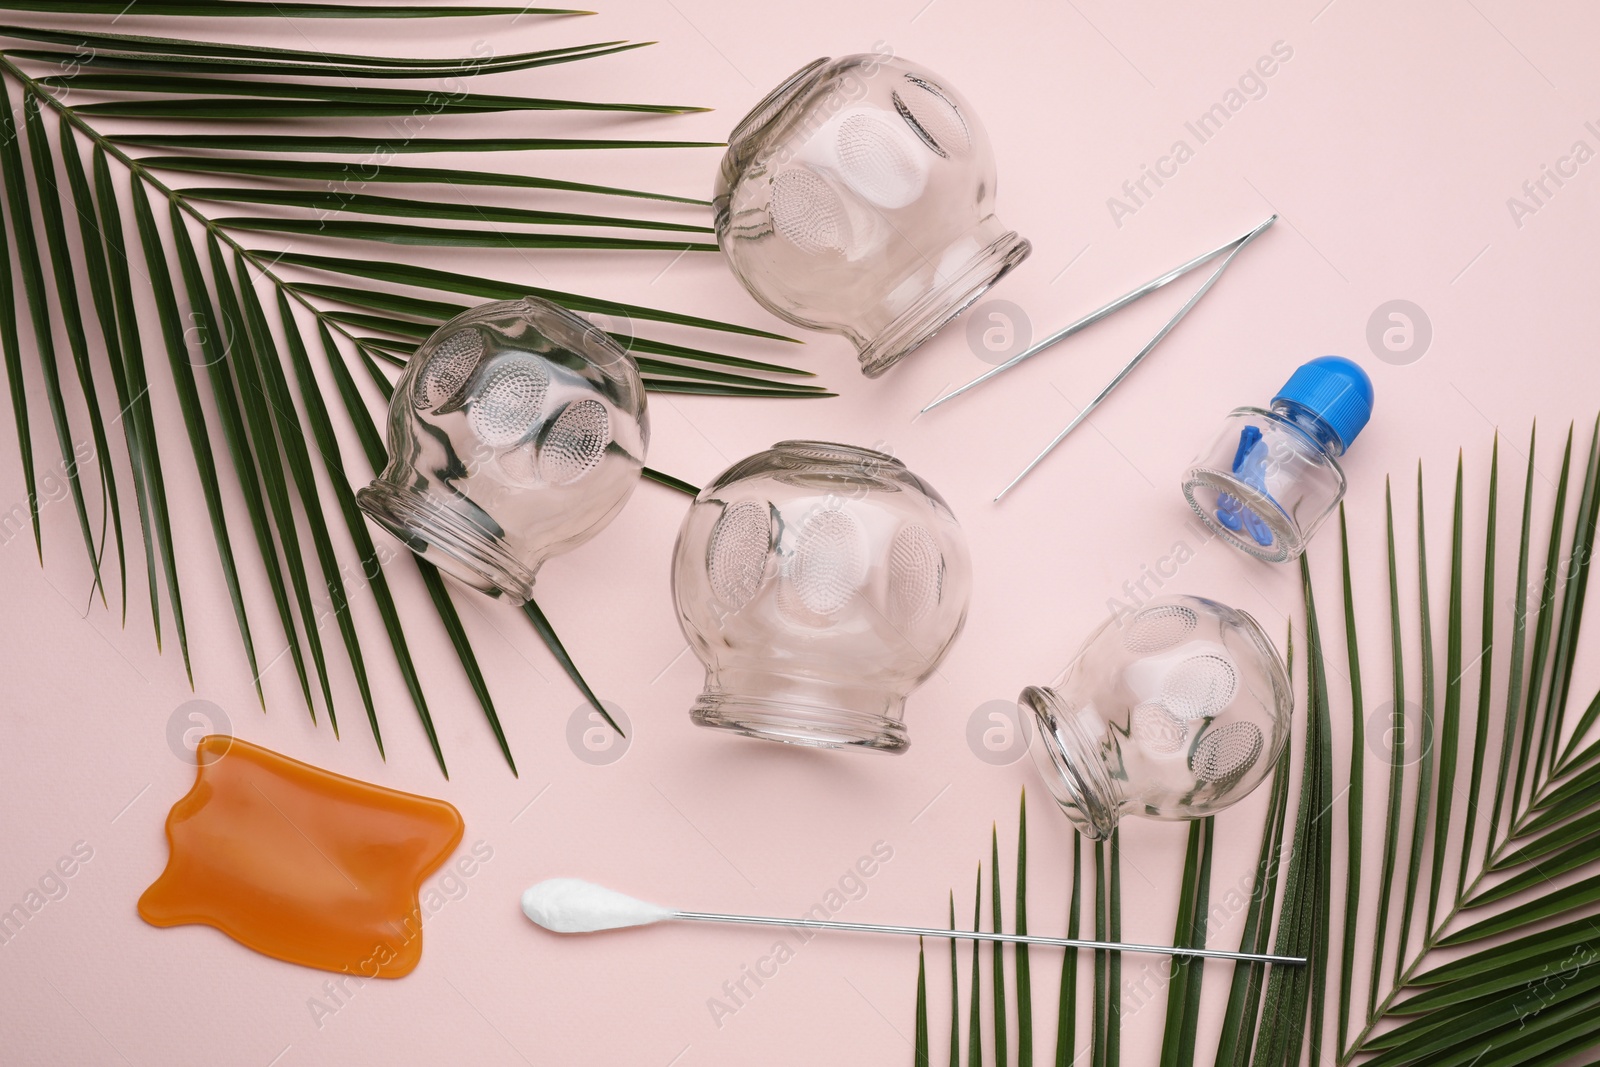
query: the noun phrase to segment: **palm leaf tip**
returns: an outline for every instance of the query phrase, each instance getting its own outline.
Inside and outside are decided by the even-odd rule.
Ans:
[[[531,599],[523,604],[522,609],[551,652],[594,710],[623,738],[627,736],[584,679],[540,607]]]

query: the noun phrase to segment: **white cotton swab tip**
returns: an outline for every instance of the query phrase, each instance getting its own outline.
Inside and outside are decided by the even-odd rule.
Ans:
[[[556,933],[584,933],[646,925],[674,918],[678,913],[672,909],[637,899],[596,884],[574,878],[554,878],[530,886],[521,896],[521,906],[524,914],[537,925]]]

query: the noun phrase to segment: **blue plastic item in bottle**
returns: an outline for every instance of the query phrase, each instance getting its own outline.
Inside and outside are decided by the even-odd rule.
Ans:
[[[1230,413],[1221,431],[1184,474],[1183,491],[1194,512],[1224,540],[1254,556],[1270,562],[1289,562],[1299,557],[1312,536],[1345,494],[1346,480],[1337,461],[1370,419],[1375,394],[1368,375],[1351,360],[1332,355],[1316,358],[1299,367],[1271,401],[1271,408],[1241,407]]]

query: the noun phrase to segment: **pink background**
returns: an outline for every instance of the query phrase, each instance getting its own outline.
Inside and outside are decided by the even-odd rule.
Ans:
[[[1299,610],[1298,576],[1198,542],[1176,486],[1178,472],[1230,406],[1264,402],[1297,362],[1331,351],[1357,358],[1377,383],[1377,415],[1346,464],[1374,708],[1386,675],[1380,520],[1385,473],[1393,472],[1408,539],[1416,460],[1428,473],[1435,594],[1445,590],[1450,464],[1465,445],[1471,515],[1479,515],[1493,427],[1505,428],[1506,484],[1519,483],[1530,420],[1541,419],[1540,501],[1553,492],[1559,433],[1595,411],[1600,160],[1589,162],[1519,227],[1506,202],[1581,139],[1600,149],[1595,14],[1576,4],[1243,2],[1217,6],[827,0],[784,7],[699,0],[617,0],[592,19],[402,23],[378,46],[358,23],[193,24],[182,31],[301,47],[460,55],[486,39],[498,53],[617,38],[662,42],[634,54],[492,78],[481,91],[712,105],[716,112],[656,120],[506,114],[429,133],[610,129],[628,135],[718,140],[764,91],[813,57],[888,47],[942,74],[979,107],[999,157],[999,216],[1034,242],[1033,256],[991,295],[1023,308],[1036,337],[1277,211],[1282,217],[1139,372],[1002,507],[988,501],[1191,290],[1176,286],[961,402],[918,419],[922,403],[982,370],[960,321],[881,381],[864,380],[842,339],[728,345],[751,356],[801,359],[842,396],[821,403],[652,397],[652,465],[697,483],[777,438],[812,437],[888,447],[944,492],[972,539],[976,590],[965,635],[908,709],[913,748],[901,759],[791,751],[693,729],[685,713],[702,677],[674,622],[666,565],[685,499],[647,484],[603,535],[542,573],[539,599],[592,684],[632,720],[632,747],[605,767],[576,759],[565,734],[579,696],[514,609],[458,595],[522,773],[510,775],[410,567],[390,567],[453,775],[442,780],[386,649],[369,595],[356,596],[390,758],[378,759],[349,677],[337,677],[344,740],[308,721],[286,657],[265,672],[269,714],[257,707],[191,468],[168,460],[196,679],[191,694],[175,647],[154,651],[139,559],[130,561],[128,624],[94,604],[70,504],[46,505],[44,568],[22,535],[1,548],[5,806],[0,905],[15,904],[80,840],[94,856],[0,953],[8,1062],[297,1064],[443,1061],[675,1065],[909,1062],[916,962],[913,944],[851,935],[814,938],[719,1026],[707,1004],[778,941],[776,932],[690,926],[564,941],[532,929],[516,908],[523,886],[555,874],[579,875],[683,907],[788,915],[815,904],[879,841],[894,851],[839,918],[943,924],[949,887],[964,914],[994,819],[1011,851],[1019,787],[1035,784],[1029,760],[993,767],[969,750],[965,729],[975,708],[1052,678],[1122,590],[1185,543],[1197,553],[1164,588],[1216,597],[1252,612],[1279,639]],[[427,922],[423,964],[404,981],[368,984],[320,1021],[310,1005],[329,976],[254,955],[208,927],[156,930],[137,919],[133,903],[165,862],[162,819],[194,775],[167,739],[191,699],[213,702],[239,736],[341,773],[450,800],[493,854]],[[426,262],[774,327],[714,256],[428,253]],[[1124,935],[1144,942],[1170,939],[1185,829],[1138,821],[1124,832]],[[717,150],[640,154],[485,157],[481,165],[707,196]],[[1106,201],[1160,156],[1277,41],[1292,49],[1265,88],[1120,227]],[[1035,931],[1063,930],[1071,829],[1033,789],[1030,918]],[[1433,344],[1408,366],[1379,362],[1365,340],[1369,315],[1397,297],[1426,310]],[[1217,894],[1240,882],[1254,856],[1265,791],[1218,819]],[[1124,1063],[1153,1063],[1162,1012],[1160,997],[1127,1019]],[[263,663],[282,642],[258,564],[244,570]],[[1338,627],[1334,535],[1325,532],[1313,555],[1328,629]],[[1040,1030],[1051,1033],[1058,956],[1035,952]],[[1201,1047],[1214,1042],[1229,970],[1207,970]],[[155,400],[169,458],[186,446],[164,373]],[[930,951],[936,1047],[946,992],[942,943]],[[26,501],[10,444],[0,465],[0,503]],[[43,402],[34,403],[41,476],[54,454]],[[1587,701],[1600,676],[1592,656],[1580,660],[1575,697]],[[1212,945],[1236,946],[1242,914],[1212,930]],[[1343,778],[1349,724],[1336,713],[1336,777]],[[160,33],[173,27],[128,18],[116,28]],[[1128,959],[1129,983],[1165,964]],[[243,511],[230,477],[223,488],[244,537]],[[352,482],[368,478],[347,433]]]

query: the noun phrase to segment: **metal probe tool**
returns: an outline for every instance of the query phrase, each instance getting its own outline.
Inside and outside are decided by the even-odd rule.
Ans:
[[[915,926],[876,924],[822,919],[773,917],[684,910],[640,900],[596,884],[573,878],[552,878],[528,887],[521,899],[522,910],[535,924],[559,934],[581,934],[678,921],[740,924],[1039,945],[1297,965],[1306,963],[1304,958],[1195,947],[1169,946]]]
[[[1107,398],[1112,391],[1142,362],[1215,284],[1233,260],[1248,244],[1269,227],[1278,217],[1274,214],[1234,244],[1221,263],[1189,299],[1124,366],[1117,374],[1030,463],[997,494],[993,501],[998,502],[1034,469]]]
[[[1274,223],[1279,216],[1273,214],[1249,232],[1180,265],[1078,319],[974,379],[937,398],[920,410],[925,413],[963,394],[1170,283],[1219,256],[1226,255],[1223,261],[1194,294],[1129,361],[1092,401],[1082,409],[1067,427],[994,498],[997,503],[1063,441],[1158,345],[1211,288],[1239,252]]]
[[[1217,949],[1178,947],[1016,934],[1010,934],[927,927],[874,924],[829,920],[795,919],[681,911],[676,911],[670,919],[777,926],[872,933],[898,934],[923,937],[1066,947],[1164,955],[1176,957],[1196,957],[1295,965],[1303,965],[1307,960],[1297,957],[1247,953]]]

